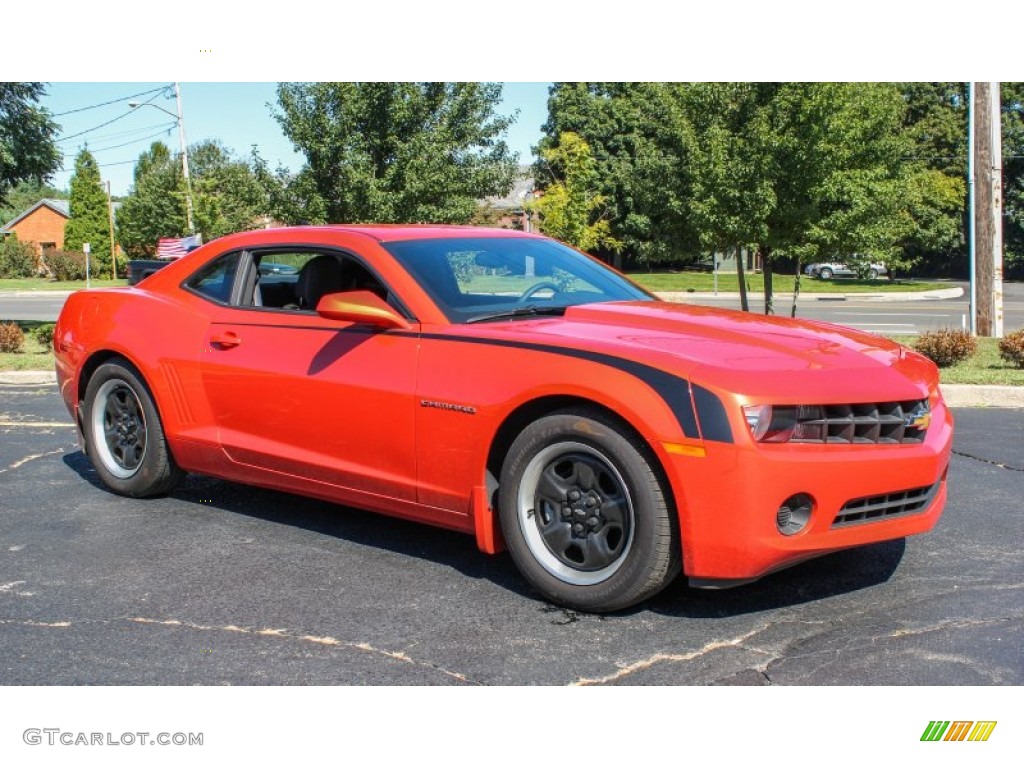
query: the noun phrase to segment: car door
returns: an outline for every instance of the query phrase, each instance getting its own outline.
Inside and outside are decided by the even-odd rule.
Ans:
[[[415,336],[319,317],[310,306],[261,306],[257,262],[292,263],[302,266],[317,258],[351,259],[348,254],[323,249],[307,249],[242,254],[232,297],[213,306],[208,330],[199,353],[204,388],[216,420],[220,443],[228,458],[238,465],[304,479],[328,486],[411,501],[416,499],[414,420],[414,399],[418,346]],[[274,281],[277,304],[282,302],[284,279]]]

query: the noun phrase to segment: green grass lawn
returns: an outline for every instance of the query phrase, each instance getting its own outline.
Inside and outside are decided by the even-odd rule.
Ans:
[[[865,293],[923,291],[951,287],[947,284],[881,279],[876,280],[846,279],[823,280],[802,276],[800,283],[801,293]],[[649,290],[659,292],[709,292],[714,290],[714,275],[708,272],[632,272],[627,275],[633,280]],[[738,292],[738,282],[736,273],[718,273],[718,288],[719,292]],[[789,293],[793,291],[794,275],[774,274],[773,279],[773,288],[776,293]],[[763,293],[764,286],[762,273],[747,273],[745,277],[749,292]]]
[[[31,331],[40,326],[49,324],[36,321],[17,321],[25,335],[25,341],[22,351],[14,353],[0,353],[0,371],[43,370],[53,371],[54,367],[53,355],[50,349],[42,346]],[[4,322],[1,317],[0,322]]]
[[[956,365],[940,369],[940,379],[941,383],[962,384],[1015,385],[1024,387],[1024,368],[1019,368],[1001,358],[998,347],[999,339],[978,337],[977,342],[977,351],[974,356]],[[911,348],[917,337],[911,336],[894,336],[894,340]]]
[[[0,282],[0,291],[73,291],[87,288],[85,281],[58,281],[45,278],[2,278]],[[104,287],[123,286],[127,285],[127,279],[91,279],[91,287],[95,288]]]

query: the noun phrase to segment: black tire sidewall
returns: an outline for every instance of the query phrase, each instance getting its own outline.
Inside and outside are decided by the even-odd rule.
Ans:
[[[89,380],[83,402],[83,427],[90,457],[93,465],[105,486],[118,494],[137,498],[161,493],[167,483],[169,472],[176,470],[166,448],[161,421],[152,397],[141,377],[127,361],[117,360],[107,362],[99,366]],[[146,448],[142,463],[129,478],[120,478],[112,474],[104,465],[98,454],[98,441],[104,438],[93,433],[93,415],[97,393],[104,383],[113,380],[120,380],[130,388],[141,406],[146,423]]]
[[[656,553],[658,542],[659,516],[672,515],[671,506],[648,462],[620,431],[602,420],[575,414],[556,414],[539,419],[524,430],[509,449],[502,472],[499,494],[499,515],[507,546],[517,566],[530,583],[548,599],[575,609],[596,612],[619,610],[640,601],[657,590],[650,587],[653,580],[659,589],[665,580],[657,572],[670,570]],[[595,585],[574,585],[559,579],[535,559],[521,530],[518,509],[518,494],[526,467],[539,451],[558,442],[577,442],[590,446],[605,456],[619,472],[628,489],[634,510],[630,549],[618,570],[605,580]]]

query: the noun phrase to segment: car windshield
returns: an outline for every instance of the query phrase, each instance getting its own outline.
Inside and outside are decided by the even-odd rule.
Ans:
[[[482,237],[478,238],[442,238],[391,242],[382,244],[420,283],[452,323],[463,323],[502,319],[510,317],[560,313],[567,307],[586,303],[637,300],[654,300],[653,296],[599,263],[560,243],[547,239],[512,237]]]

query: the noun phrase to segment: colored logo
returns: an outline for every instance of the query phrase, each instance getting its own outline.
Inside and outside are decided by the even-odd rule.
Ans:
[[[920,741],[987,741],[998,721],[930,721],[921,737]]]

